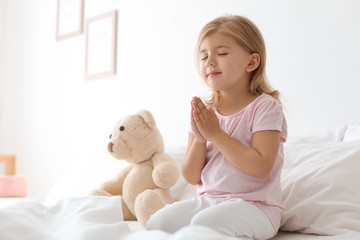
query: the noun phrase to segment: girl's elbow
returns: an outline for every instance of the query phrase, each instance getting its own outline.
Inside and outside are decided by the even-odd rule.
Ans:
[[[263,169],[258,169],[258,171],[254,172],[252,176],[257,179],[264,179],[269,177],[271,173],[272,169],[273,168],[261,168]]]
[[[199,184],[201,181],[197,179],[186,179],[186,182],[192,185],[196,185],[195,186]]]
[[[185,178],[188,183],[192,185],[197,185],[201,182],[200,178],[189,178],[187,179]]]
[[[253,177],[260,180],[262,179],[266,179],[268,176],[269,178],[270,172],[264,171],[262,172],[258,172],[254,174],[253,173]]]
[[[201,180],[200,176],[197,176],[197,174],[192,173],[183,169],[184,168],[181,168],[181,172],[184,178],[188,183],[192,185],[196,185],[200,183],[201,181]]]

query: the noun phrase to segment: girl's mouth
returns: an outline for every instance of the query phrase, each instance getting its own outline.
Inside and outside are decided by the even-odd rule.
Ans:
[[[222,72],[211,71],[213,72],[211,72],[207,74],[209,77],[213,77],[218,75]]]

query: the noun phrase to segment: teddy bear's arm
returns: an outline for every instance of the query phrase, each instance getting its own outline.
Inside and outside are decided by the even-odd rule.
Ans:
[[[179,175],[179,171],[178,166],[175,160],[170,156],[164,153],[156,153],[152,158],[154,168],[153,171],[152,176],[155,184],[161,188],[168,189],[169,189],[175,184],[178,179]]]
[[[130,171],[133,167],[134,166],[130,165],[125,168],[117,175],[113,178],[108,181],[104,182],[101,186],[101,188],[112,195],[122,195],[123,185],[124,180]]]

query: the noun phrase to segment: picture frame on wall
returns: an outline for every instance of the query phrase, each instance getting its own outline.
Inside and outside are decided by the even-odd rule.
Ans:
[[[83,30],[83,16],[84,0],[57,0],[57,19],[56,36],[56,40],[58,41],[82,34]]]
[[[116,39],[117,17],[117,10],[108,12],[86,20],[85,29],[86,39],[85,72],[85,78],[86,80],[111,76],[115,74],[116,50]]]
[[[15,175],[17,170],[17,157],[18,156],[9,154],[7,155],[0,155],[0,176],[9,175]]]

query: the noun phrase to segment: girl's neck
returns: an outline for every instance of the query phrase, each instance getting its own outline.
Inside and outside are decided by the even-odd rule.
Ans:
[[[220,92],[220,102],[219,106],[217,110],[221,115],[227,116],[232,115],[240,111],[262,94],[259,94],[255,95],[249,91],[245,90],[247,91],[245,91],[241,93],[240,92],[231,94],[222,92]]]

